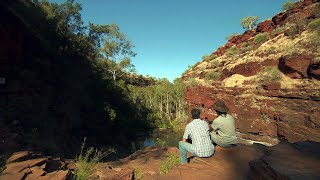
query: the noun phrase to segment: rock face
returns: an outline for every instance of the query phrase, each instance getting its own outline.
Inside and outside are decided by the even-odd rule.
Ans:
[[[248,179],[320,179],[320,173],[319,175],[320,167],[320,144],[313,142],[303,142],[297,143],[292,145],[285,142],[273,147],[267,148],[264,155],[259,159],[253,160],[249,162],[250,168]]]
[[[319,175],[320,151],[319,143],[307,141],[309,142],[300,142],[295,144],[291,144],[284,142],[272,147],[267,147],[262,145],[256,144],[249,146],[241,144],[230,148],[222,148],[216,145],[214,156],[207,158],[203,158],[193,157],[189,154],[190,163],[182,165],[178,163],[166,174],[160,174],[159,170],[161,165],[165,161],[168,152],[179,155],[178,148],[172,148],[150,147],[138,151],[126,158],[113,162],[101,163],[97,169],[94,179],[118,179],[120,180],[137,178],[145,180],[158,180],[177,179],[192,180],[197,179],[201,180],[224,179],[228,180],[239,179],[319,179]]]
[[[278,67],[284,74],[292,78],[307,78],[308,76],[308,71],[312,58],[304,55],[295,55],[297,56],[285,57],[280,58]]]
[[[185,95],[189,108],[199,108],[203,110],[202,118],[213,120],[217,115],[209,108],[216,100],[224,100],[229,107],[231,115],[235,118],[238,135],[241,138],[262,142],[273,145],[278,143],[280,139],[285,139],[291,142],[303,141],[310,140],[320,142],[320,128],[319,123],[320,111],[320,72],[319,53],[313,50],[310,45],[310,33],[304,26],[302,33],[291,37],[285,35],[286,30],[283,25],[294,20],[298,17],[307,22],[319,16],[316,8],[320,6],[319,1],[307,0],[296,2],[295,7],[290,10],[282,12],[276,15],[271,19],[259,23],[256,29],[246,31],[244,34],[233,37],[223,46],[213,53],[217,56],[212,62],[200,62],[195,66],[184,73],[182,79],[188,82],[191,77],[198,83],[198,87],[190,87],[186,90]],[[264,32],[268,32],[270,36],[268,40],[257,46],[253,47],[252,43],[254,35]],[[230,53],[224,54],[231,46],[237,46],[239,51],[235,54]],[[213,63],[219,64],[210,69],[203,69]],[[215,73],[218,77],[211,78],[209,73]],[[269,33],[279,27],[275,33]],[[249,46],[252,46],[249,50],[244,49]]]
[[[240,35],[236,36],[232,38],[223,46],[219,48],[215,51],[216,52],[211,53],[217,56],[222,56],[230,47],[234,46],[238,46],[243,43],[246,42],[252,42],[252,39],[256,34],[266,32],[270,33],[276,28],[285,24],[289,17],[294,14],[296,13],[300,13],[301,18],[303,18],[308,19],[313,17],[313,14],[306,7],[315,3],[317,1],[315,0],[304,0],[304,1],[296,3],[296,7],[284,12],[282,12],[276,15],[270,20],[266,20],[262,22],[259,23],[255,29],[246,31],[246,32]]]
[[[39,154],[33,152],[27,151],[22,151],[13,154],[6,162],[6,167],[0,176],[0,180],[29,180],[38,179],[42,180],[51,179],[62,180],[71,179],[71,170],[75,170],[67,167],[71,167],[73,163],[70,161],[66,161],[59,159],[61,158],[44,157]]]
[[[279,139],[286,139],[291,142],[310,140],[320,142],[320,124],[319,120],[320,114],[320,89],[305,89],[293,90],[280,88],[278,84],[266,84],[264,88],[257,89],[230,87],[225,87],[217,85],[213,87],[199,87],[186,89],[186,99],[190,108],[198,108],[202,109],[202,117],[212,120],[216,117],[215,112],[208,108],[218,99],[224,100],[229,109],[229,113],[235,118],[237,130],[239,132],[238,137],[264,142],[270,144],[277,144]]]

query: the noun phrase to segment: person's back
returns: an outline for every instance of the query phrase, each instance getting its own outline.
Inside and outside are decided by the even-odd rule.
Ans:
[[[192,141],[192,143],[193,149],[196,155],[200,157],[207,157],[212,155],[214,150],[210,139],[209,136],[210,138],[209,130],[207,122],[204,121],[200,119],[194,119],[193,121],[188,124],[185,131],[184,138],[193,140]]]
[[[187,125],[183,136],[182,141],[179,142],[179,147],[181,163],[183,164],[188,163],[187,156],[187,152],[189,152],[193,155],[200,157],[208,157],[213,155],[214,151],[214,147],[212,143],[210,138],[209,127],[206,121],[200,119],[200,110],[198,109],[192,109],[191,112],[192,117],[194,120]],[[188,143],[187,140],[188,139],[192,140],[192,144]]]
[[[235,122],[232,116],[228,114],[227,113],[229,109],[228,108],[223,101],[219,100],[213,106],[213,107],[218,115],[219,116],[215,119],[214,119],[211,126],[212,132],[210,133],[212,142],[220,146],[225,147],[229,147],[237,143],[236,131]]]
[[[223,147],[232,144],[236,144],[237,142],[237,140],[235,128],[235,122],[232,116],[228,114],[223,115],[225,116],[221,115],[213,121],[212,126],[213,129],[217,129],[217,131],[212,133],[211,134],[211,138],[214,139],[215,143]]]

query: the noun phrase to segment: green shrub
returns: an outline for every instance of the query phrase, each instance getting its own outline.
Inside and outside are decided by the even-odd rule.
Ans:
[[[246,41],[246,43],[245,41],[242,45],[241,43],[241,48],[245,48],[250,46],[250,43]]]
[[[216,80],[220,79],[222,74],[221,71],[211,71],[205,74],[205,79],[208,80]]]
[[[253,42],[258,45],[259,44],[261,44],[265,42],[270,39],[269,33],[259,33],[261,34],[257,34],[254,38]]]
[[[284,33],[287,27],[286,25],[284,26],[280,26],[274,29],[273,29],[271,34],[272,36],[276,36],[280,34]]]
[[[226,41],[227,39],[228,41],[234,37],[239,35],[241,34],[235,33],[232,34],[226,37]]]
[[[233,46],[231,47],[227,50],[226,54],[231,56],[238,55],[240,52],[237,46]]]
[[[293,25],[287,30],[286,30],[284,34],[285,34],[285,36],[293,37],[298,34],[299,34],[299,29],[297,25]]]
[[[281,7],[282,10],[284,11],[289,10],[295,7],[295,2],[290,1],[286,1]]]
[[[217,58],[217,56],[213,54],[212,54],[208,56],[204,56],[202,57],[203,61],[211,61]]]
[[[143,167],[136,167],[134,170],[134,178],[135,180],[139,180],[143,178]]]
[[[276,51],[276,47],[272,46],[271,47],[267,49],[267,54],[274,54]]]
[[[312,48],[317,49],[319,48],[320,44],[320,37],[319,33],[313,32],[315,33],[312,33],[308,39],[309,39],[308,43]]]
[[[268,66],[264,68],[262,72],[260,72],[259,77],[260,81],[263,83],[267,83],[281,80],[281,74],[280,70],[276,67],[272,66]]]
[[[186,82],[187,86],[192,87],[194,87],[198,85],[198,83],[196,79],[194,78],[188,78],[187,83]]]
[[[219,67],[219,62],[215,60],[212,60],[211,63],[211,68],[215,68]]]
[[[270,119],[267,113],[262,113],[261,116],[263,120],[267,121],[271,120]]]
[[[85,153],[83,152],[85,147],[85,143],[86,139],[84,139],[84,141],[81,147],[81,149],[80,153],[75,159],[76,170],[75,171],[75,178],[78,180],[85,180],[89,178],[94,172],[96,168],[96,166],[101,159],[105,157],[111,153],[115,153],[115,151],[114,149],[110,149],[106,151],[98,151],[98,150],[93,148],[93,147],[88,148]]]
[[[246,42],[241,45],[241,50],[244,52],[250,51],[254,49],[255,48],[251,46],[249,42]]]
[[[160,170],[160,174],[166,174],[175,166],[179,164],[180,164],[180,160],[179,156],[176,155],[172,153],[167,153],[168,157],[162,162],[161,161]]]
[[[320,33],[320,18],[318,18],[313,20],[308,24],[307,29],[311,31],[315,31]]]

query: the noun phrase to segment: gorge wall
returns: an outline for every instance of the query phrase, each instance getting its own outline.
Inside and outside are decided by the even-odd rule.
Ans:
[[[205,59],[194,66],[183,74],[182,78],[187,82],[191,80],[196,81],[198,85],[192,85],[184,92],[190,109],[195,107],[202,109],[202,118],[206,118],[212,121],[216,116],[215,111],[209,108],[218,100],[223,100],[230,109],[229,113],[235,118],[238,135],[241,138],[262,142],[271,145],[277,144],[282,138],[292,142],[304,141],[308,140],[320,142],[320,77],[319,44],[315,46],[310,45],[311,32],[307,30],[307,24],[303,25],[302,33],[290,36],[286,34],[297,22],[296,18],[309,22],[319,17],[320,5],[319,1],[312,0],[298,1],[294,8],[280,13],[268,20],[259,23],[256,29],[247,31],[230,39],[225,45],[219,48],[210,55],[211,60]],[[269,33],[269,40],[261,44],[254,43],[254,36],[260,33]],[[237,54],[231,54],[227,51],[232,47],[238,49]]]
[[[239,138],[240,137],[267,143],[270,144],[277,144],[279,139],[286,138],[289,142],[293,142],[309,140],[320,142],[320,93],[319,89],[305,89],[293,90],[277,88],[268,90],[262,89],[230,88],[217,85],[213,87],[203,87],[189,88],[186,92],[186,99],[189,104],[189,108],[197,107],[203,110],[202,118],[207,118],[211,121],[216,116],[215,112],[210,108],[214,103],[218,99],[224,100],[229,109],[229,113],[235,118]]]

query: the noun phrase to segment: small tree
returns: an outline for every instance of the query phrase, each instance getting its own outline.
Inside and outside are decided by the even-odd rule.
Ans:
[[[244,29],[248,29],[250,30],[254,28],[252,27],[255,27],[257,22],[259,19],[259,17],[257,16],[248,16],[244,18],[243,18],[240,23],[240,24]]]
[[[295,5],[295,2],[290,1],[286,1],[281,7],[282,10],[284,11],[292,9]]]

